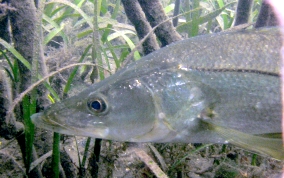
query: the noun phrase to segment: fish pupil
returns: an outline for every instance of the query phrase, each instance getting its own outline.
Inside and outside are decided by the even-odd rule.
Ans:
[[[91,102],[89,106],[96,112],[99,113],[97,112],[101,112],[105,111],[106,107],[106,105],[103,100],[100,100],[98,99],[96,100],[92,102]]]
[[[94,103],[93,101],[91,105],[93,109],[97,110],[101,110],[101,103],[98,101],[94,101]]]

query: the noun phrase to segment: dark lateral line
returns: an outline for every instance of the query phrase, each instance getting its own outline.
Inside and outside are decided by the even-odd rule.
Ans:
[[[237,72],[248,73],[252,73],[264,75],[268,75],[273,76],[280,77],[280,74],[275,73],[271,72],[262,71],[258,70],[242,69],[228,69],[224,68],[216,69],[200,68],[191,68],[189,69],[202,71],[215,72]]]

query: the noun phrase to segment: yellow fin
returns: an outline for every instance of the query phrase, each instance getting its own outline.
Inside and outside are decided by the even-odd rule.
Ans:
[[[268,155],[280,160],[284,160],[284,150],[283,146],[282,139],[277,136],[278,138],[271,137],[274,136],[269,134],[253,135],[249,134],[238,131],[234,129],[228,128],[223,127],[216,124],[211,120],[209,119],[204,119],[202,120],[210,126],[208,127],[221,135],[221,137],[225,139],[230,143],[237,146],[253,151],[267,155]]]

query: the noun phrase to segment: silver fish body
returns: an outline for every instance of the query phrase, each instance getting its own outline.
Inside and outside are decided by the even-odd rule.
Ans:
[[[280,36],[276,28],[205,35],[177,42],[150,54],[118,71],[118,72],[75,96],[50,106],[43,112],[32,116],[32,120],[37,126],[57,132],[67,134],[87,136],[121,141],[144,142],[171,142],[226,143],[230,137],[224,137],[209,126],[206,120],[218,126],[234,130],[250,135],[274,133],[281,133],[281,110],[279,70],[280,64],[279,52],[281,45]]]

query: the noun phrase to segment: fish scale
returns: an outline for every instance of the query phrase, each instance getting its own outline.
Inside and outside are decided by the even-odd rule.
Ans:
[[[263,29],[205,35],[177,42],[152,53],[132,63],[106,79],[91,86],[77,95],[52,105],[42,112],[32,116],[32,121],[39,127],[65,134],[79,135],[120,141],[143,142],[175,142],[198,143],[230,143],[254,151],[272,156],[278,159],[284,159],[282,143],[280,138],[272,138],[266,136],[281,133],[281,102],[279,74],[280,62],[279,53],[281,45],[280,35],[277,28]]]

